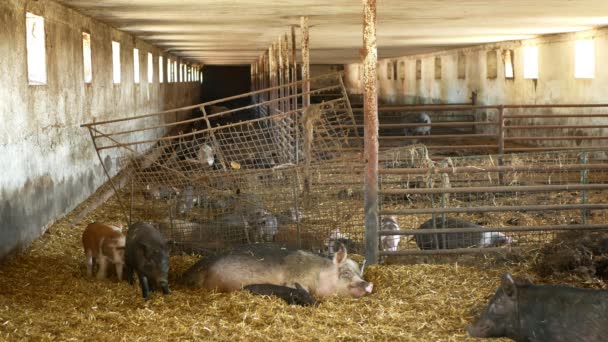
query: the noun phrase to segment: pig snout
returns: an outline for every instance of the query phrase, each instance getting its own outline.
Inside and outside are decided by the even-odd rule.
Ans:
[[[482,338],[486,337],[490,337],[488,333],[492,329],[491,325],[487,324],[490,322],[480,323],[482,322],[477,322],[477,323],[470,325],[468,325],[466,329],[468,333],[471,337]]]
[[[348,286],[349,293],[352,297],[359,298],[366,296],[372,293],[373,287],[373,283],[362,280],[357,282],[356,282]]]

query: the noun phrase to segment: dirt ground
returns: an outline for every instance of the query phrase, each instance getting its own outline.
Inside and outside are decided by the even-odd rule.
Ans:
[[[111,200],[86,216],[82,222],[72,228],[70,222],[89,202],[55,224],[24,253],[0,265],[0,340],[211,340],[226,341],[243,340],[356,341],[360,340],[423,341],[467,341],[465,328],[493,294],[504,272],[530,277],[538,283],[564,283],[587,287],[606,288],[605,283],[594,277],[584,277],[571,273],[551,274],[542,279],[533,270],[537,251],[511,258],[452,258],[444,261],[422,260],[430,263],[394,264],[367,267],[365,278],[374,283],[374,294],[361,299],[332,298],[323,302],[316,308],[289,306],[279,299],[254,296],[244,292],[224,294],[182,288],[174,279],[197,260],[195,255],[172,255],[170,277],[173,294],[164,297],[156,292],[149,301],[142,300],[140,289],[112,279],[100,281],[87,277],[80,239],[84,228],[90,221],[119,222],[121,218],[115,200]]]

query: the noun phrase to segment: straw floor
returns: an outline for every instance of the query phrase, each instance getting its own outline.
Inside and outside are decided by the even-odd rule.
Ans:
[[[466,267],[458,263],[440,264],[386,265],[369,267],[364,276],[375,284],[373,295],[360,299],[332,298],[315,307],[288,306],[279,299],[253,296],[245,292],[222,294],[183,288],[174,282],[175,278],[197,260],[197,256],[177,255],[171,258],[172,295],[164,297],[156,292],[148,302],[141,298],[140,289],[114,279],[100,281],[87,277],[80,239],[85,225],[94,220],[105,222],[118,222],[122,219],[113,199],[92,212],[77,226],[71,227],[70,220],[89,203],[85,203],[77,210],[55,224],[24,253],[0,265],[0,340],[208,340],[233,341],[237,340],[326,341],[344,340],[437,341],[469,341],[465,329],[493,293],[503,272],[509,271],[519,275],[529,274],[536,280],[527,263],[508,261],[497,263],[491,260],[481,260]],[[578,277],[542,280],[545,282],[562,282],[592,287],[604,287],[604,283],[595,280],[582,284]]]

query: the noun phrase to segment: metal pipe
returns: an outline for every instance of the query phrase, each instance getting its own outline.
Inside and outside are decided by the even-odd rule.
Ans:
[[[518,250],[522,249],[522,247],[489,247],[487,248],[469,248],[447,249],[420,250],[414,249],[410,250],[390,251],[382,251],[378,254],[381,256],[404,256],[427,255],[439,255],[462,254],[480,254],[499,253],[503,253],[507,251]]]
[[[292,89],[292,95],[297,95],[297,84],[294,82],[297,82],[297,70],[296,47],[296,40],[295,27],[293,24],[291,27],[291,55],[292,69],[291,73],[292,81],[291,85]],[[297,110],[298,106],[298,98],[296,97],[292,99],[293,105],[291,110]]]
[[[405,189],[388,189],[380,191],[381,194],[386,195],[424,194],[462,193],[481,193],[485,192],[494,193],[517,192],[532,192],[555,191],[588,190],[608,190],[608,184],[576,184],[548,185],[526,186],[504,186],[474,187],[452,188],[427,188]]]
[[[362,52],[364,72],[363,78],[364,82],[363,96],[364,102],[364,137],[365,189],[364,207],[365,217],[365,255],[367,264],[377,264],[379,243],[378,230],[379,226],[378,207],[378,153],[379,147],[378,138],[379,130],[378,123],[377,74],[377,61],[376,32],[377,19],[376,14],[376,0],[363,0],[364,5],[363,16],[363,47]]]
[[[608,164],[571,164],[569,165],[556,166],[554,165],[520,165],[498,166],[487,166],[483,167],[471,166],[457,167],[435,168],[400,168],[380,169],[378,174],[390,174],[401,175],[414,174],[425,175],[430,172],[454,174],[459,173],[481,173],[507,171],[538,171],[542,172],[565,171],[598,170],[604,170],[608,169]]]
[[[265,93],[279,87],[267,87],[265,88],[254,92],[250,92],[229,97],[217,100],[210,101],[198,104],[183,107],[164,111],[146,114],[130,117],[118,119],[94,122],[82,124],[79,127],[86,127],[119,122],[155,116],[159,116],[167,114],[171,114],[178,111],[192,110],[201,106],[207,106],[241,98],[260,93]],[[337,72],[333,73],[313,77],[309,80],[315,80],[340,76],[343,72]],[[293,82],[297,85],[305,83],[305,81],[301,81]]]
[[[510,206],[488,206],[472,207],[450,208],[433,208],[415,209],[393,210],[381,210],[379,215],[412,215],[431,214],[454,213],[474,213],[497,212],[526,211],[564,210],[577,210],[582,209],[599,210],[608,209],[608,205],[604,204],[565,204],[561,205],[532,205]]]
[[[604,140],[608,139],[608,136],[555,136],[549,137],[529,136],[518,136],[514,137],[505,138],[506,141],[523,140]],[[566,128],[568,127],[563,127]]]
[[[303,93],[302,102],[304,108],[310,105],[310,95],[306,94],[310,89],[310,66],[309,43],[309,33],[308,16],[302,16],[300,25],[301,31],[301,42],[302,64],[302,80],[304,81],[303,88]]]
[[[168,123],[161,125],[152,126],[140,129],[136,129],[111,133],[107,134],[109,136],[114,136],[137,132],[162,128],[181,125],[187,123],[191,123],[206,120],[202,117],[197,118],[173,122]],[[211,115],[207,115],[207,119],[222,116],[236,112],[261,106],[279,101],[279,98],[274,100],[266,101],[225,111],[216,113]],[[326,89],[332,89],[340,86],[330,86],[328,87],[322,88],[311,91],[310,93],[312,93]],[[336,102],[339,100],[329,100],[329,103]],[[298,95],[290,95],[289,98],[294,98]],[[201,110],[205,106],[200,106]]]
[[[423,123],[409,123],[387,124],[379,124],[379,128],[383,128],[387,129],[394,128],[402,128],[423,126],[440,127],[450,127],[473,126],[496,126],[499,124],[496,122],[472,122],[462,121],[456,122],[434,122],[429,124]],[[361,124],[350,126],[346,125],[342,127],[347,127],[362,128],[365,126]]]
[[[418,235],[441,234],[473,233],[494,232],[522,232],[545,231],[574,230],[585,230],[608,229],[608,224],[567,224],[565,225],[526,226],[494,227],[466,228],[449,228],[427,229],[392,230],[382,230],[377,233],[381,236],[392,235]]]

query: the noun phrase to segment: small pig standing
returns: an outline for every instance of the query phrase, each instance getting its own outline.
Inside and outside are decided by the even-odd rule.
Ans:
[[[100,223],[91,223],[85,229],[82,236],[82,240],[86,259],[87,272],[90,277],[96,264],[98,268],[97,275],[97,279],[105,279],[107,264],[110,263],[114,265],[118,279],[122,281],[122,273],[124,261],[125,237],[120,227],[113,226]]]
[[[130,226],[126,238],[126,249],[125,253],[126,269],[126,273],[130,284],[134,284],[133,272],[137,273],[138,278],[142,291],[143,298],[147,299],[150,291],[154,291],[158,287],[162,288],[163,294],[168,295],[170,292],[168,285],[169,255],[169,249],[164,238],[158,230],[151,223],[139,222]]]
[[[224,292],[228,292],[240,290],[249,285],[266,284],[285,286],[296,288],[296,283],[300,283],[302,288],[319,298],[323,298],[334,295],[356,297],[362,297],[371,293],[374,285],[362,279],[357,263],[347,258],[347,252],[342,244],[332,260],[321,256],[300,250],[290,250],[271,244],[255,244],[242,246],[234,250],[215,257],[202,259],[185,272],[182,279],[186,285]]]
[[[506,273],[502,279],[502,283],[477,321],[468,327],[468,333],[473,337],[483,338],[496,337],[506,337],[519,341],[606,341],[608,334],[608,290],[581,289],[567,286],[553,285],[536,285],[516,283],[510,274]]]
[[[385,235],[381,237],[381,249],[384,251],[397,251],[400,240],[400,235]],[[381,221],[381,230],[391,230],[396,231],[400,230],[400,228],[395,217],[393,215],[388,217],[383,217]]]

